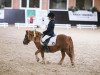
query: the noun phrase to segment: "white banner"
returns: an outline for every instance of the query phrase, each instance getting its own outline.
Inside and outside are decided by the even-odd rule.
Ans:
[[[4,10],[0,10],[0,19],[4,19]]]
[[[97,12],[93,12],[93,13],[89,11],[79,11],[71,12],[73,11],[68,11],[69,16],[69,20],[72,21],[93,21],[97,22],[98,20]]]

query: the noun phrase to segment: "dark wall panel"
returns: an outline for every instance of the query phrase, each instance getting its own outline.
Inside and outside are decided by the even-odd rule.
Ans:
[[[55,14],[55,20],[56,24],[66,24],[67,23],[69,19],[68,16],[68,12],[66,11],[49,11],[52,12]]]
[[[98,26],[100,26],[100,12],[98,12]]]
[[[20,23],[24,23],[25,21],[25,10],[15,9],[5,9],[4,12],[4,19],[2,19],[4,20],[0,19],[0,22],[6,22],[10,24],[13,24],[19,22]]]

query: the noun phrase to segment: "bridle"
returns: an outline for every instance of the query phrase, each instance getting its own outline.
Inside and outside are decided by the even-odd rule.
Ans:
[[[36,37],[36,28],[34,31],[34,37]]]

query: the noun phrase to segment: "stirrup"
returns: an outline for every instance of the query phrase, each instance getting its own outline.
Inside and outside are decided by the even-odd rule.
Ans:
[[[49,52],[49,50],[48,46],[43,45],[45,46],[43,46],[44,52]]]

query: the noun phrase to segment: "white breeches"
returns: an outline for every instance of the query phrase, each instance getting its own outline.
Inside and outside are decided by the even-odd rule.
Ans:
[[[42,42],[43,42],[51,36],[46,35],[42,38]]]

